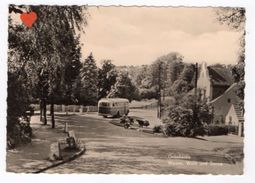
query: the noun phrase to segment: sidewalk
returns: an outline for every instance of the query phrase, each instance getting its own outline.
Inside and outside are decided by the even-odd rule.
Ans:
[[[44,126],[40,121],[38,116],[33,116],[31,119],[31,126],[33,130],[33,135],[32,142],[23,146],[17,148],[13,150],[7,150],[6,165],[7,165],[6,170],[7,172],[26,173],[31,173],[37,170],[48,166],[52,164],[48,159],[50,151],[50,145],[55,142],[56,142],[60,139],[65,139],[66,135],[63,131],[64,127],[62,123],[57,123],[55,129],[51,128],[50,118],[48,121],[48,125]]]

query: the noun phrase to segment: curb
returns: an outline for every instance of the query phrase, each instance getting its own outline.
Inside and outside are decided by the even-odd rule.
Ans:
[[[63,160],[59,162],[54,163],[46,167],[33,172],[31,173],[38,174],[36,173],[41,173],[51,168],[53,168],[63,164],[71,161],[74,160],[84,154],[86,150],[85,145],[80,149],[82,150],[78,152],[73,155],[65,160]]]

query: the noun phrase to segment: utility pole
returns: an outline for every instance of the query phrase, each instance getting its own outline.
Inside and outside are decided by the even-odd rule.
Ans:
[[[160,62],[158,68],[158,88],[159,86],[158,93],[158,110],[157,113],[158,111],[157,116],[159,118],[161,118],[161,66],[162,62]]]
[[[195,104],[197,101],[197,87],[198,73],[198,63],[196,63],[195,66],[195,79],[194,88],[194,92]]]
[[[194,86],[194,100],[193,115],[193,125],[192,123],[193,127],[194,127],[194,126],[197,121],[197,99],[198,101],[197,96],[197,88],[198,72],[198,63],[196,63],[195,66],[195,79],[194,83],[195,81]]]

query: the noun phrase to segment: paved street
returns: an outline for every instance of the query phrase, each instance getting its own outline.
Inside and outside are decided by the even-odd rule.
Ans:
[[[242,138],[235,136],[229,136],[207,137],[203,139],[181,138],[182,137],[168,138],[160,137],[156,135],[140,132],[133,130],[127,130],[109,123],[110,119],[105,119],[100,117],[95,114],[88,115],[71,115],[67,116],[63,115],[56,115],[58,135],[56,137],[62,136],[60,132],[62,131],[64,122],[68,122],[69,126],[69,130],[74,130],[78,138],[85,142],[87,150],[84,155],[73,161],[49,170],[45,173],[69,173],[108,174],[112,173],[135,174],[176,174],[180,173],[193,174],[193,173],[200,174],[212,173],[215,174],[242,174],[243,164],[240,160],[241,153],[243,146]],[[29,152],[29,145],[18,149],[16,152],[7,152],[7,171],[17,171],[17,167],[11,168],[15,162],[14,161],[22,163],[18,158],[20,153],[25,152]],[[48,129],[43,132],[39,130],[35,131],[35,138],[41,137],[52,129]],[[47,153],[41,153],[42,147],[35,158],[45,160],[47,157]],[[54,140],[53,132],[49,139]],[[22,162],[29,163],[29,158]],[[32,145],[37,143],[33,140]],[[21,170],[26,172],[25,167]],[[38,119],[38,115],[34,119]],[[47,135],[45,139],[47,142]]]

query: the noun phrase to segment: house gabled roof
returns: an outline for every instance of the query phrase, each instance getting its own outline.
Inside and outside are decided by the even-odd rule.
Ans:
[[[238,84],[237,83],[233,83],[223,94],[212,100],[208,103],[217,106],[219,106],[221,109],[221,113],[225,116],[229,111],[232,104],[235,112],[239,121],[239,122],[243,122],[244,120],[243,112],[241,106],[239,105],[241,101],[239,97],[236,94],[236,90],[238,86]],[[225,103],[222,101],[225,101],[229,99],[227,98],[231,99],[231,104],[230,106],[225,104],[226,105],[222,105]]]
[[[233,83],[223,94],[214,99],[210,101],[210,103],[214,103],[218,101],[218,100],[222,100],[221,99],[226,97],[226,95],[229,95],[227,94],[233,90],[236,90],[237,86],[237,83]]]
[[[233,104],[234,108],[234,109],[236,113],[237,117],[239,121],[240,122],[244,122],[244,118],[242,110],[238,104],[236,103]]]
[[[233,80],[232,75],[230,70],[223,66],[219,65],[214,65],[216,66],[207,66],[209,75],[212,85],[223,86],[231,86],[229,85],[233,84]]]

